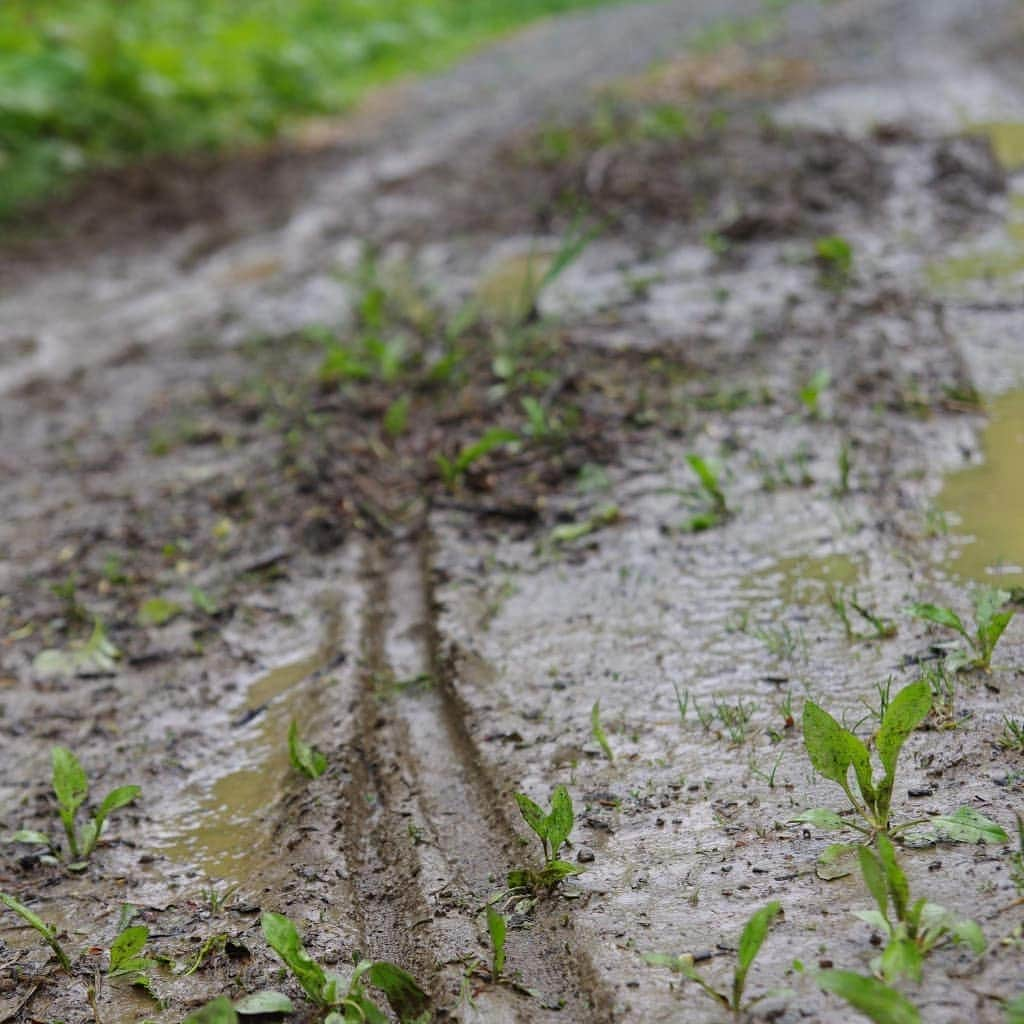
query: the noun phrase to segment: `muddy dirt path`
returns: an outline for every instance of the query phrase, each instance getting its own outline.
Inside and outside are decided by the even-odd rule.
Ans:
[[[643,954],[688,952],[719,986],[728,986],[742,922],[771,899],[784,907],[750,976],[754,1020],[853,1020],[853,1012],[814,984],[815,969],[870,970],[881,936],[852,913],[872,903],[859,874],[817,865],[834,836],[791,819],[810,805],[843,810],[843,794],[812,771],[798,733],[803,703],[810,698],[868,737],[881,696],[923,676],[933,689],[933,714],[906,743],[893,801],[900,822],[970,807],[1011,833],[1024,804],[1024,755],[1005,724],[1024,719],[1024,625],[1011,622],[989,671],[943,672],[950,637],[906,613],[915,600],[948,604],[967,616],[974,582],[1024,587],[1020,476],[1024,378],[1024,75],[1020,5],[851,1],[792,5],[769,17],[756,5],[642,4],[541,25],[438,81],[401,92],[403,106],[302,170],[303,194],[258,213],[246,198],[211,226],[185,218],[141,250],[124,240],[92,258],[23,266],[2,296],[0,430],[0,827],[53,830],[49,747],[63,743],[80,754],[96,796],[121,783],[138,782],[144,797],[116,815],[87,868],[70,872],[25,843],[4,846],[0,886],[54,923],[76,966],[69,978],[11,914],[0,920],[0,1021],[177,1021],[210,998],[284,986],[306,1020],[321,1019],[272,958],[260,933],[259,911],[288,913],[318,961],[342,971],[357,953],[398,961],[429,991],[436,1018],[469,1021],[720,1021],[723,1010]],[[945,943],[930,955],[921,985],[901,984],[926,1022],[1003,1021],[1022,977],[1022,872],[1014,843],[953,844],[916,831],[899,850],[912,890],[978,921],[986,950]],[[508,888],[509,870],[539,867],[539,845],[518,816],[514,792],[544,803],[561,783],[576,807],[566,858],[583,873],[536,901]],[[126,904],[147,927],[160,1003],[101,975]],[[492,983],[484,907],[492,899],[508,920],[507,984]],[[315,781],[290,768],[286,734],[293,719],[329,764]],[[542,290],[532,287],[591,226],[600,229]],[[698,484],[689,455],[718,466],[720,500]],[[668,58],[598,99],[587,89]],[[96,621],[119,656],[96,647]]]

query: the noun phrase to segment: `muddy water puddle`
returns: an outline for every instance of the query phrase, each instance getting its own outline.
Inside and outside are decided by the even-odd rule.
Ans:
[[[284,796],[290,770],[287,735],[292,717],[299,719],[300,727],[312,717],[331,681],[324,673],[331,661],[332,649],[326,645],[315,653],[282,664],[254,680],[249,687],[245,708],[235,720],[244,722],[230,772],[196,783],[185,796],[184,807],[180,807],[159,841],[159,850],[173,860],[193,866],[212,879],[242,882],[251,877],[262,862],[262,849],[271,831],[266,817]]]
[[[776,597],[788,605],[808,605],[826,601],[830,590],[834,588],[846,588],[855,586],[860,578],[861,568],[857,561],[846,555],[835,553],[823,555],[800,555],[780,559],[746,577],[740,587],[756,598]]]
[[[952,532],[960,539],[947,567],[963,579],[1009,586],[1024,586],[1024,389],[1008,393],[992,401],[990,419],[982,438],[984,461],[953,473],[947,479],[938,501]]]

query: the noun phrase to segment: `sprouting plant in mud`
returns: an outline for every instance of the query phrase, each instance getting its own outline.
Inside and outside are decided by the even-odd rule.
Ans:
[[[718,468],[711,462],[694,453],[686,455],[686,461],[696,476],[705,500],[705,508],[692,516],[684,525],[684,529],[691,532],[698,532],[713,528],[725,520],[729,514],[728,504],[720,482]]]
[[[551,544],[556,546],[573,543],[619,521],[621,514],[618,506],[614,504],[606,504],[597,508],[590,516],[574,522],[558,524],[549,532],[548,539]]]
[[[876,613],[861,603],[856,594],[847,592],[844,588],[837,586],[830,586],[828,590],[828,598],[830,606],[842,624],[847,639],[852,642],[856,641],[890,639],[897,634],[897,626],[895,622]],[[850,615],[851,610],[863,622],[868,624],[873,632],[865,634],[856,629]]]
[[[87,640],[74,640],[64,649],[44,649],[33,660],[33,668],[36,674],[45,677],[78,676],[91,676],[111,674],[116,670],[116,662],[121,652],[110,640],[101,621],[95,618],[92,632]]]
[[[935,947],[946,941],[965,942],[978,956],[985,950],[986,942],[978,924],[922,897],[912,902],[906,877],[898,862],[893,844],[883,833],[875,839],[877,854],[868,847],[861,847],[858,853],[863,878],[879,909],[856,912],[856,916],[876,929],[887,938],[883,953],[872,961],[872,968],[885,982],[892,983],[904,977],[917,981],[921,980],[924,959]]]
[[[889,701],[881,716],[881,724],[873,739],[874,748],[883,769],[882,778],[876,778],[868,745],[853,732],[846,729],[813,701],[805,702],[803,714],[804,743],[811,763],[818,773],[841,787],[856,818],[844,817],[829,809],[817,808],[806,811],[794,819],[830,831],[852,828],[870,838],[880,834],[895,836],[914,826],[931,824],[936,838],[962,842],[1007,842],[1004,829],[967,806],[948,816],[939,816],[892,825],[891,806],[899,755],[906,740],[928,715],[933,704],[929,683],[922,679],[908,685]],[[834,861],[842,847],[826,850],[826,857]],[[851,787],[850,776],[852,768],[857,792]]]
[[[436,455],[436,462],[443,481],[450,488],[454,489],[472,465],[497,448],[518,442],[519,435],[508,429],[494,427],[487,430],[477,441],[463,447],[452,460],[441,454]]]
[[[495,982],[501,980],[504,971],[507,924],[505,917],[492,906],[488,905],[486,909],[487,927],[492,949],[491,968],[491,979]]]
[[[782,910],[779,902],[773,901],[754,913],[747,922],[741,934],[731,988],[727,991],[719,990],[695,969],[692,955],[649,954],[644,957],[646,963],[652,966],[666,967],[685,978],[696,983],[710,998],[738,1018],[771,993],[764,993],[750,1000],[744,1000],[747,976],[762,947],[772,923]]]
[[[851,447],[849,441],[844,439],[840,446],[837,456],[837,474],[838,480],[834,491],[835,497],[846,497],[851,491],[851,485],[850,481],[852,469]]]
[[[821,407],[821,397],[831,383],[831,375],[826,369],[820,369],[799,389],[798,396],[806,411],[811,417],[816,418],[820,415]]]
[[[326,971],[308,955],[293,922],[285,916],[265,911],[260,920],[265,939],[292,974],[307,996],[325,1013],[324,1024],[347,1024],[352,1021],[368,1024],[387,1024],[388,1016],[370,993],[368,985],[382,992],[395,1015],[405,1024],[429,1021],[429,999],[410,974],[388,961],[359,960],[347,978]],[[266,992],[259,994],[268,1001],[273,997],[283,999],[282,994]]]
[[[109,960],[106,976],[108,980],[120,980],[143,989],[155,999],[148,972],[157,966],[157,962],[142,955],[149,936],[149,928],[143,925],[128,926],[121,930],[113,942],[109,951]]]
[[[614,761],[614,754],[612,750],[605,731],[601,722],[600,713],[600,701],[599,699],[593,703],[591,711],[591,734],[600,747],[608,761]]]
[[[327,770],[328,762],[325,755],[308,743],[300,738],[297,721],[293,719],[290,725],[288,735],[288,742],[290,762],[295,769],[309,778],[314,780],[318,778]]]
[[[816,972],[814,976],[816,982],[824,991],[837,995],[845,1001],[854,1009],[876,1024],[921,1024],[920,1012],[899,991],[876,978],[851,971],[830,969]]]
[[[951,653],[946,660],[948,668],[952,671],[974,668],[989,669],[995,647],[1017,611],[1012,605],[1008,606],[1012,596],[1008,592],[987,586],[977,587],[972,596],[975,614],[974,632],[970,632],[958,614],[950,608],[928,603],[914,603],[908,611],[916,617],[952,630],[966,641],[968,649],[959,649]]]
[[[558,858],[558,854],[571,833],[574,823],[574,812],[571,798],[565,786],[559,785],[552,794],[550,811],[546,811],[524,794],[516,793],[515,798],[523,819],[540,840],[544,856],[544,865],[541,869],[522,868],[509,871],[508,883],[511,889],[524,889],[534,892],[541,890],[551,890],[567,877],[582,873],[580,868]]]
[[[71,963],[70,959],[57,939],[57,929],[47,923],[30,909],[12,897],[0,891],[0,901],[18,916],[29,926],[39,933],[55,955],[62,969],[67,973],[71,973]]]
[[[814,248],[814,255],[819,274],[819,280],[823,287],[839,290],[849,283],[853,268],[854,258],[853,248],[847,240],[840,236],[827,236],[816,240]]]
[[[998,739],[998,744],[1002,749],[1020,753],[1024,753],[1024,719],[1014,719],[1009,716],[1003,716],[1003,730]]]
[[[107,819],[113,811],[124,807],[134,801],[141,791],[139,786],[129,785],[116,788],[107,795],[88,821],[79,828],[77,821],[78,812],[88,796],[88,780],[85,772],[75,755],[67,748],[56,746],[51,750],[53,791],[57,799],[59,816],[65,832],[72,868],[80,868],[92,853],[101,835]],[[47,846],[56,854],[59,845],[46,834],[30,830],[20,830],[11,835],[13,841]]]

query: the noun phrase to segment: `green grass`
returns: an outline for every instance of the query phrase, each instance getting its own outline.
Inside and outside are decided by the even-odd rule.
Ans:
[[[0,217],[51,194],[84,168],[117,165],[161,152],[205,150],[269,139],[291,118],[341,112],[370,87],[401,75],[437,69],[488,37],[540,16],[595,5],[603,0],[320,0],[22,0],[9,0],[0,6]]]

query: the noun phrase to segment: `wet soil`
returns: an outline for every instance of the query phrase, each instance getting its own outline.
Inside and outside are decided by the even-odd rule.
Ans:
[[[1024,552],[1016,504],[1024,359],[1019,276],[960,269],[954,289],[936,267],[1013,236],[1024,185],[1005,127],[1024,90],[1013,69],[1024,44],[1017,8],[994,2],[974,21],[952,3],[795,4],[766,29],[734,22],[715,77],[690,4],[632,7],[645,52],[606,67],[609,77],[663,54],[673,60],[597,99],[580,91],[553,120],[558,90],[602,79],[587,62],[544,79],[542,115],[498,105],[457,129],[467,83],[487,81],[485,61],[419,95],[417,109],[437,118],[432,146],[396,144],[397,112],[345,164],[311,161],[308,193],[275,220],[242,177],[222,200],[240,212],[229,235],[171,225],[150,258],[110,245],[87,270],[21,261],[0,346],[0,737],[0,831],[55,828],[48,750],[58,742],[80,754],[95,795],[137,781],[144,797],[115,816],[86,869],[72,872],[21,843],[3,847],[0,886],[53,923],[76,965],[69,978],[12,914],[0,920],[0,1021],[176,1021],[213,996],[283,986],[296,1000],[298,1021],[320,1019],[265,947],[259,911],[287,912],[317,959],[339,971],[360,954],[395,960],[419,978],[440,1021],[721,1021],[723,1012],[695,988],[644,962],[646,952],[690,953],[725,988],[744,920],[772,898],[785,908],[750,976],[754,1020],[848,1020],[852,1012],[816,987],[812,971],[830,966],[868,972],[880,939],[852,914],[872,901],[856,872],[825,881],[815,863],[833,837],[790,820],[809,805],[843,809],[842,793],[812,772],[798,733],[802,703],[810,697],[869,736],[880,692],[933,672],[936,710],[903,753],[894,802],[897,821],[973,807],[1012,832],[1024,804],[1024,754],[1005,739],[1004,720],[1024,717],[1024,625],[1012,622],[987,673],[935,674],[951,638],[906,613],[914,600],[948,604],[967,616],[973,582],[1016,583]],[[1024,917],[1015,844],[957,845],[916,836],[900,852],[913,891],[978,920],[988,941],[984,955],[947,943],[929,957],[922,984],[902,986],[927,1022],[999,1021],[1020,987]],[[508,891],[507,871],[540,863],[512,794],[545,802],[556,783],[569,787],[577,820],[564,855],[584,872],[536,901]],[[158,1003],[101,974],[126,903],[149,928]],[[621,11],[556,22],[494,52],[527,66],[590,30],[598,63],[622,30]],[[98,619],[120,657],[54,673],[37,655],[86,643]],[[493,899],[510,922],[506,984],[492,980],[484,907]],[[325,775],[310,781],[290,767],[286,737],[292,720],[329,761]],[[699,487],[688,454],[718,466],[724,510]],[[838,598],[895,627],[877,633],[865,617],[844,628]],[[612,760],[591,729],[596,700]]]

